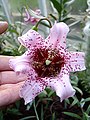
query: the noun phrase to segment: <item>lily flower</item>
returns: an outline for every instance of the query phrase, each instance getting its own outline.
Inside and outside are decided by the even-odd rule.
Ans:
[[[26,23],[31,23],[34,24],[40,20],[40,17],[43,17],[43,16],[41,16],[41,12],[40,9],[37,9],[34,11],[30,9],[29,11],[25,8],[25,17],[24,20]],[[30,13],[29,13],[30,12]]]
[[[65,23],[61,22],[59,23],[55,23],[51,29],[50,32],[49,36],[45,39],[37,32],[31,29],[25,34],[18,38],[19,42],[25,47],[27,48],[27,50],[23,55],[18,57],[18,58],[10,60],[10,66],[17,74],[24,73],[22,74],[27,74],[27,79],[22,87],[20,91],[20,97],[25,99],[25,104],[26,104],[33,101],[36,96],[42,92],[46,87],[50,87],[52,90],[56,91],[56,94],[60,97],[60,101],[64,101],[63,100],[72,96],[75,94],[75,91],[72,86],[69,78],[70,72],[72,72],[84,70],[86,69],[85,66],[84,56],[85,56],[83,52],[69,52],[66,48],[66,38],[68,31],[69,33],[69,28]]]

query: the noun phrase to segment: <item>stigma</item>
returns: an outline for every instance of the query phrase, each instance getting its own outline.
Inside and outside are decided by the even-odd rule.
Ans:
[[[45,61],[46,65],[48,65],[53,61],[47,60]]]

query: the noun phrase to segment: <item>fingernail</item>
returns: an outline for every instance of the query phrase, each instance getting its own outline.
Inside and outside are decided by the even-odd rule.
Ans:
[[[7,25],[9,24],[5,21],[0,21],[0,25]]]

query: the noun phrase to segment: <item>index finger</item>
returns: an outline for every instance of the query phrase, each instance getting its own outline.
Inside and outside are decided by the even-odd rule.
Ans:
[[[9,60],[14,57],[10,56],[4,56],[0,55],[0,71],[11,70],[11,69],[9,65]]]

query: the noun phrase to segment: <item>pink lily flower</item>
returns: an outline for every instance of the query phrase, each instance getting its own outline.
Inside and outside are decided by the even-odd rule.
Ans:
[[[25,16],[24,20],[26,23],[30,23],[34,24],[39,21],[40,18],[35,17],[30,15],[29,11],[26,9],[25,10],[25,14],[26,18]],[[41,13],[40,9],[36,9],[38,10],[33,11],[36,16],[40,16],[41,14]]]
[[[69,33],[69,28],[65,23],[61,22],[59,23],[55,23],[53,27],[51,28],[49,36],[45,39],[37,32],[33,30],[30,30],[25,34],[18,38],[19,42],[28,49],[27,50],[22,56],[21,56],[15,59],[11,59],[10,62],[10,66],[15,72],[19,74],[20,73],[27,74],[27,79],[22,87],[20,91],[20,97],[25,99],[25,104],[26,104],[33,101],[36,96],[42,92],[46,87],[50,87],[52,90],[56,91],[56,94],[60,97],[60,101],[64,101],[63,100],[72,96],[75,94],[75,91],[72,86],[69,78],[70,72],[72,72],[84,70],[86,69],[85,66],[84,56],[85,56],[83,52],[69,52],[66,48],[66,38],[68,31]]]

